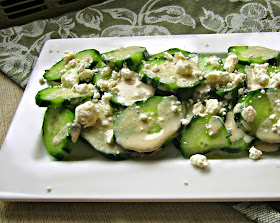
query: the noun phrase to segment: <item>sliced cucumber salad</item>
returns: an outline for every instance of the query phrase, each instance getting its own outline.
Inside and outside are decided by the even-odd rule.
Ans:
[[[35,103],[41,107],[47,107],[43,123],[43,142],[49,154],[59,160],[66,160],[77,140],[81,139],[86,142],[103,157],[113,160],[136,159],[151,156],[156,153],[164,153],[166,146],[172,143],[178,148],[184,158],[190,158],[194,165],[204,167],[208,165],[206,157],[230,157],[241,157],[241,154],[246,154],[253,159],[259,159],[263,153],[274,153],[279,151],[280,145],[280,80],[279,51],[259,46],[233,46],[226,49],[228,53],[223,56],[191,52],[187,49],[173,48],[152,54],[143,46],[128,46],[101,53],[96,49],[87,49],[79,52],[65,51],[61,59],[42,75],[49,86],[39,91],[35,97]]]

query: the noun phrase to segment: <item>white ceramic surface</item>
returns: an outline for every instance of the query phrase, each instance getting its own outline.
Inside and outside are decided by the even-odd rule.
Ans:
[[[280,156],[263,156],[259,161],[254,161],[246,157],[241,159],[209,160],[209,167],[205,170],[193,167],[188,160],[179,155],[174,157],[143,161],[131,160],[117,162],[104,159],[89,149],[92,154],[91,158],[78,161],[59,162],[52,159],[46,152],[42,143],[41,134],[43,116],[45,109],[36,106],[34,98],[37,92],[44,87],[39,84],[39,79],[48,68],[61,58],[63,51],[68,50],[78,51],[90,48],[96,49],[102,53],[120,47],[134,45],[145,46],[151,54],[175,47],[195,52],[204,53],[225,54],[231,45],[260,45],[280,50],[280,33],[257,33],[253,34],[224,34],[136,37],[51,40],[46,43],[41,53],[20,103],[0,152],[0,199],[5,200],[67,201],[203,201],[280,200],[280,189],[279,185],[280,173]]]

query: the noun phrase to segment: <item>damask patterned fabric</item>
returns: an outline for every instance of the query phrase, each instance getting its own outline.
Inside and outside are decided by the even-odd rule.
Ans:
[[[214,0],[210,1],[196,0],[179,1],[171,0],[111,0],[101,4],[91,6],[79,11],[66,14],[60,17],[43,20],[35,21],[25,25],[0,30],[0,69],[22,87],[26,86],[29,76],[41,50],[46,40],[58,38],[80,38],[93,37],[126,36],[161,35],[216,33],[251,32],[274,32],[280,30],[280,1],[276,0],[262,0],[258,1],[254,0]]]
[[[91,6],[79,11],[66,14],[60,17],[43,20],[35,21],[25,25],[0,30],[0,69],[9,77],[24,88],[28,81],[29,77],[44,44],[48,39],[65,38],[111,37],[116,36],[173,35],[186,34],[221,33],[252,32],[277,32],[280,28],[280,1],[276,0],[213,0],[209,1],[201,0],[111,0],[98,5]],[[236,209],[245,214],[253,220],[260,222],[280,222],[279,213],[263,203],[237,203],[231,205]]]

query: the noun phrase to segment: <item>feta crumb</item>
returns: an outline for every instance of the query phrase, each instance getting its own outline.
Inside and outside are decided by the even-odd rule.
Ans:
[[[273,114],[269,116],[270,121],[271,120],[274,120],[276,118],[276,114]]]
[[[242,116],[245,120],[245,121],[250,122],[252,122],[254,119],[257,113],[255,109],[250,105],[251,106],[248,106],[242,110],[241,114]]]
[[[151,65],[146,63],[145,65],[144,63],[144,69],[151,69]]]
[[[159,117],[158,119],[161,123],[162,122],[165,120],[163,117]]]
[[[79,64],[77,67],[76,65],[77,73],[80,73],[84,71],[85,69],[85,65],[86,64],[83,63]]]
[[[259,159],[262,155],[263,154],[262,151],[257,149],[256,147],[252,146],[249,151],[249,158],[254,159],[252,160],[256,160]]]
[[[93,84],[88,84],[85,83],[81,84],[75,84],[72,88],[73,91],[81,94],[86,94],[92,91],[96,90]]]
[[[70,60],[75,58],[75,53],[73,51],[67,50],[63,52],[63,54],[62,58],[66,60],[67,62],[70,61]]]
[[[108,66],[104,68],[103,68],[101,72],[101,75],[104,76],[110,75],[112,72],[111,68]]]
[[[209,72],[209,73],[205,75],[206,80],[208,84],[223,84],[227,83],[231,81],[231,76],[230,78],[229,72],[225,71],[221,71],[215,70],[216,71]]]
[[[253,54],[250,54],[248,57],[249,60],[253,60],[254,56]]]
[[[74,68],[76,65],[76,60],[75,59],[71,59],[69,62],[69,67]]]
[[[42,76],[39,80],[39,82],[41,85],[45,84],[45,80]]]
[[[280,86],[280,72],[278,73],[272,73],[270,78],[270,82],[269,83],[270,87],[274,88],[278,88],[279,90]]]
[[[208,166],[208,164],[207,157],[203,155],[199,154],[194,154],[196,155],[193,155],[190,157],[190,161],[192,165],[202,168],[204,168]]]
[[[192,64],[188,63],[186,64],[185,62],[184,64],[182,60],[179,60],[176,64],[176,73],[182,75],[187,76],[191,76],[193,73],[193,68]]]
[[[191,122],[187,119],[181,119],[182,126],[183,125],[187,125]]]
[[[167,60],[172,61],[173,61],[174,58],[173,57],[170,53],[166,52],[164,52],[164,56]]]
[[[175,52],[175,58],[177,59],[186,60],[186,58],[183,54],[182,52]]]
[[[216,56],[209,56],[211,57],[207,57],[205,62],[206,64],[210,64],[211,66],[215,68],[218,67],[219,67],[220,63],[220,58]]]
[[[252,70],[256,81],[265,86],[268,84],[270,77],[269,79],[268,72],[268,68],[269,64],[267,63],[263,64],[251,64],[251,67],[254,69]]]
[[[278,132],[276,133],[280,134],[280,119],[276,122],[278,123],[273,124],[272,129],[273,132]]]
[[[155,64],[152,69],[153,72],[156,73],[160,71],[160,69],[158,65],[156,64]]]
[[[85,128],[91,126],[92,126],[96,123],[98,115],[95,105],[95,104],[90,101],[88,101],[76,107],[75,111],[76,123],[80,124],[78,125],[83,125]]]
[[[83,69],[85,70],[80,73],[79,72],[79,76],[80,80],[85,81],[92,79],[93,75],[93,71],[89,69]]]
[[[179,111],[179,107],[176,105],[171,105],[171,108],[172,112],[177,113]]]
[[[198,103],[194,104],[193,111],[192,111],[194,115],[198,115],[203,113],[204,111],[204,107],[202,103],[200,102],[196,102]]]
[[[112,95],[112,94],[105,92],[103,96],[102,97],[102,101],[106,103],[109,103],[110,99],[111,101]]]
[[[132,79],[133,76],[134,78],[134,72],[132,71],[128,68],[122,68],[120,71],[120,75],[126,80]]]
[[[141,113],[139,117],[140,120],[143,121],[147,121],[148,120],[148,116],[144,113]]]
[[[71,69],[70,70],[66,72],[66,73],[61,76],[61,78],[62,86],[66,87],[71,88],[76,84],[78,84],[79,80],[79,77],[76,71],[77,70]]]
[[[101,125],[106,127],[106,126],[110,125],[109,124],[108,120],[102,120],[102,124]]]
[[[52,191],[52,188],[49,186],[48,185],[47,190],[48,193]]]
[[[238,57],[237,55],[232,53],[232,54],[229,55],[226,59],[224,65],[224,69],[230,73],[234,71],[235,67],[238,62]]]
[[[221,108],[221,106],[218,100],[216,99],[208,99],[210,100],[205,100],[206,104],[205,109],[205,113],[209,115],[214,115],[218,114]]]
[[[111,130],[107,130],[105,133],[106,141],[107,144],[112,144],[114,142],[113,135],[113,129],[109,129]]]

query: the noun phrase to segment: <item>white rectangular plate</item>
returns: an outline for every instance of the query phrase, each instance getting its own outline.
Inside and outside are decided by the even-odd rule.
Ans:
[[[68,162],[59,162],[52,159],[46,152],[42,143],[41,128],[45,109],[35,105],[34,97],[39,90],[45,87],[39,84],[39,80],[48,68],[61,58],[63,51],[70,50],[77,52],[84,49],[94,48],[102,53],[117,48],[133,45],[145,46],[151,54],[175,47],[194,52],[220,54],[225,54],[229,46],[238,45],[258,45],[280,50],[280,33],[255,33],[253,34],[222,34],[167,36],[76,39],[69,39],[51,40],[46,43],[35,67],[0,152],[0,199],[5,200],[66,201],[224,201],[259,200],[280,200],[279,180],[280,176],[280,161],[279,156],[263,156],[259,161],[254,161],[248,158],[237,159],[209,160],[209,167],[204,170],[193,167],[188,160],[180,157],[147,161],[112,161],[103,159],[96,155],[89,159]]]

